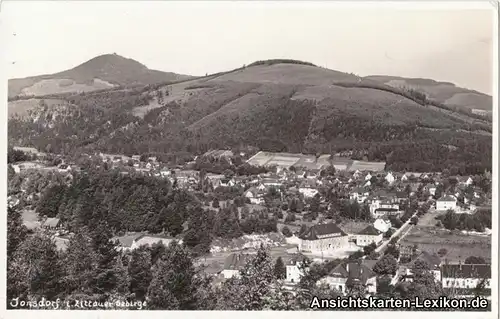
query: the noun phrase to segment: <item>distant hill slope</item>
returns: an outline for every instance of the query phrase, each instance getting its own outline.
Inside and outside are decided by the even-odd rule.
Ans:
[[[191,78],[191,76],[183,75],[167,72],[163,72],[149,69],[144,65],[134,60],[130,59],[114,54],[106,54],[94,58],[72,69],[57,73],[48,75],[43,75],[19,79],[13,79],[9,80],[9,97],[13,97],[19,95],[32,95],[36,96],[70,92],[85,92],[111,88],[118,86],[125,86],[144,85],[178,81]]]
[[[317,67],[306,63],[284,63],[274,62],[261,62],[235,70],[170,84],[76,94],[55,95],[43,98],[65,100],[69,107],[54,114],[50,108],[40,108],[40,101],[32,100],[31,119],[12,117],[9,123],[9,139],[18,143],[35,146],[44,151],[71,152],[76,151],[132,154],[157,153],[177,157],[180,153],[201,154],[211,149],[256,148],[267,151],[285,151],[295,153],[333,153],[351,150],[352,159],[361,159],[386,161],[390,170],[426,171],[441,170],[455,167],[463,173],[474,174],[491,167],[491,122],[466,110],[447,107],[443,104],[428,102],[423,94],[407,89],[399,89],[385,84],[381,81]]]
[[[429,79],[413,78],[407,78],[392,76],[368,76],[363,78],[379,82],[394,87],[406,87],[416,89],[428,95],[428,97],[437,101],[451,106],[455,105],[465,107],[469,109],[475,109],[488,111],[492,111],[492,97],[483,93],[455,86],[453,83],[445,82],[441,82]]]

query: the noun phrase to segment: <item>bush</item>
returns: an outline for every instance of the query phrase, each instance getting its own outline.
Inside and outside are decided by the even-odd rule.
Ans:
[[[292,232],[290,230],[287,226],[285,226],[281,229],[283,230],[281,231],[284,236],[286,237],[290,237],[292,236]]]
[[[438,253],[438,256],[442,258],[444,256],[448,253],[447,249],[443,248],[442,248],[438,251],[437,255]]]

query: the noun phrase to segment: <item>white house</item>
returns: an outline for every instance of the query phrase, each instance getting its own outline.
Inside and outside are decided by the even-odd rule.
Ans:
[[[375,220],[373,224],[374,228],[383,233],[386,233],[392,226],[390,221],[379,218]]]
[[[245,191],[245,197],[249,199],[252,204],[260,204],[264,203],[264,199],[262,194],[257,188],[253,187],[252,187]]]
[[[453,210],[455,210],[457,206],[456,199],[456,198],[449,195],[445,195],[437,200],[436,203],[436,210],[441,211],[446,211],[450,209]]]
[[[231,187],[235,185],[235,183],[233,179],[225,178],[221,180],[220,181],[220,185],[218,186],[225,187]]]
[[[383,240],[383,233],[377,230],[373,225],[369,225],[355,236],[356,244],[357,245],[362,247],[367,246],[373,243],[377,245]]]
[[[470,186],[468,185],[472,185],[474,181],[473,180],[470,176],[465,183],[465,185]]]
[[[370,211],[370,212],[374,217],[375,218],[379,218],[375,216],[375,212],[378,210],[382,209],[395,210],[399,211],[399,203],[392,202],[388,200],[377,199],[373,199],[375,200],[372,200],[369,207]]]
[[[168,169],[166,168],[162,168],[164,169],[161,169],[160,173],[162,177],[168,177],[171,173],[172,172]]]
[[[305,233],[300,235],[301,241],[299,245],[299,251],[310,252],[333,251],[337,249],[343,249],[349,246],[348,235],[335,224],[330,223],[328,224],[315,225],[308,229]]]
[[[62,173],[66,173],[71,171],[71,166],[66,164],[60,164],[58,167],[58,171]]]
[[[350,194],[350,198],[351,200],[355,200],[359,203],[363,203],[368,197],[369,195],[369,191],[362,188],[354,188]]]
[[[414,264],[418,261],[423,261],[428,265],[430,270],[433,275],[436,282],[441,281],[441,259],[435,254],[432,255],[425,251],[422,251],[419,256],[412,261],[408,265],[407,263],[406,268],[404,273],[402,277],[404,281],[413,281],[413,276],[412,269]]]
[[[371,180],[372,176],[369,172],[365,177],[365,181],[367,181]]]
[[[484,282],[484,288],[491,289],[491,264],[445,264],[441,266],[442,279],[441,282],[443,288],[447,289],[452,288],[472,289],[476,288],[480,284]]]
[[[320,192],[316,189],[309,187],[300,187],[298,190],[303,196],[307,198],[311,198],[315,196]]]
[[[286,267],[286,282],[294,284],[299,283],[302,276],[303,276],[303,272],[300,268],[303,261],[305,257],[301,255],[297,255],[287,262]]]
[[[13,169],[16,174],[20,173],[21,170],[19,165],[14,165],[16,164],[12,165],[11,165]]]
[[[392,184],[395,180],[395,178],[391,172],[390,172],[386,175],[385,180],[390,184]]]
[[[432,196],[434,196],[436,192],[437,186],[434,184],[430,184],[426,185],[426,188]]]
[[[364,185],[364,187],[368,187],[371,186],[371,182],[369,179]]]
[[[326,276],[318,281],[318,284],[326,284],[330,286],[330,288],[338,291],[343,294],[347,294],[350,284],[358,282],[366,286],[366,294],[375,294],[377,291],[377,278],[375,273],[371,269],[361,262],[357,262],[348,262],[341,264],[336,267]]]

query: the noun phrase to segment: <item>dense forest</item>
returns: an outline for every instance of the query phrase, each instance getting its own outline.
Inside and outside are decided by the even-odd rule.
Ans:
[[[201,253],[208,251],[213,237],[235,238],[244,234],[261,233],[276,231],[277,219],[269,216],[267,209],[250,214],[244,209],[245,200],[235,200],[234,204],[228,205],[219,209],[217,215],[215,210],[203,208],[203,202],[207,200],[170,184],[169,180],[133,174],[123,175],[115,170],[90,170],[76,175],[70,183],[62,179],[39,177],[45,180],[40,197],[36,204],[36,210],[42,216],[60,218],[69,230],[74,231],[84,228],[92,228],[104,221],[115,236],[130,231],[147,231],[154,234],[162,233],[171,236],[183,238],[188,246]],[[214,209],[219,207],[219,199],[225,199],[224,193],[219,194],[217,188],[212,196]],[[15,179],[10,184],[12,190],[20,189]],[[230,198],[235,198],[235,194],[231,194]],[[242,194],[238,191],[237,196]]]

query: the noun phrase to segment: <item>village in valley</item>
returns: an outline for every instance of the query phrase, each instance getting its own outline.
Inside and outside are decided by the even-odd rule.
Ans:
[[[75,174],[81,174],[90,169],[107,169],[124,176],[145,176],[168,180],[174,187],[192,192],[199,200],[204,210],[218,214],[233,213],[238,217],[236,222],[243,235],[213,238],[208,251],[196,258],[196,265],[215,278],[214,285],[239,276],[247,261],[261,249],[270,251],[276,271],[288,290],[295,293],[304,271],[315,265],[328,265],[316,281],[318,285],[324,284],[341,293],[347,293],[350,282],[354,281],[361,284],[366,295],[376,295],[401,282],[412,281],[414,269],[425,263],[442,289],[460,291],[460,295],[474,295],[479,286],[483,295],[488,295],[491,287],[491,172],[473,176],[461,176],[448,171],[424,173],[385,171],[385,163],[350,159],[343,154],[311,155],[257,151],[213,150],[180,164],[162,163],[157,157],[141,155],[80,154],[71,158],[53,154],[44,154],[28,148],[16,148],[15,151],[33,155],[31,160],[11,163],[9,167],[9,207],[21,209],[24,225],[30,230],[50,233],[60,251],[65,251],[72,235],[65,222],[57,217],[47,217],[40,214],[35,204],[41,194],[37,187],[29,184],[29,175],[41,174],[70,183]],[[156,233],[145,230],[116,233],[114,239],[121,251],[132,251],[141,247],[162,243],[167,246],[175,240],[181,245],[185,239],[180,232],[174,236],[166,230]]]

